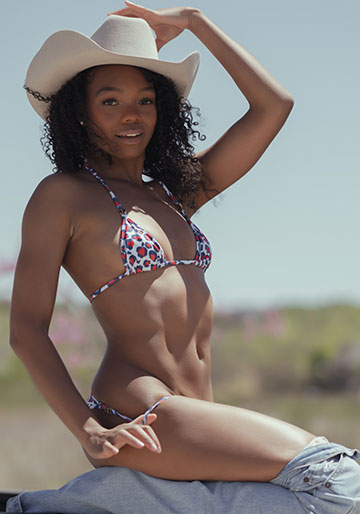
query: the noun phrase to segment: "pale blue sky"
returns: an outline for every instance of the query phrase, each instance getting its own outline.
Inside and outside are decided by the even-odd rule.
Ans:
[[[219,2],[195,0],[189,5],[200,8],[227,33],[257,58],[295,97],[295,106],[285,126],[250,173],[223,194],[216,208],[211,202],[193,218],[211,240],[214,256],[207,278],[217,308],[246,308],[293,304],[315,304],[337,301],[360,302],[359,260],[360,256],[360,174],[358,152],[360,131],[359,127],[360,105],[359,36],[360,3],[356,0],[304,0],[300,2],[285,0],[235,0]],[[110,0],[16,1],[3,3],[0,23],[3,43],[1,47],[2,79],[0,96],[2,160],[1,217],[1,239],[0,258],[3,263],[17,255],[20,242],[20,223],[26,202],[39,181],[52,170],[50,163],[43,155],[39,142],[41,122],[28,103],[22,87],[28,64],[45,39],[56,30],[73,29],[89,35],[100,25],[107,12],[122,7],[123,3]],[[192,34],[185,33],[161,50],[160,57],[167,60],[180,60],[193,50],[201,50],[201,63],[199,73],[189,100],[201,108],[207,140],[196,147],[200,149],[211,144],[247,110],[247,102],[220,65]],[[178,5],[178,1],[145,0],[142,4],[155,8]],[[3,276],[0,280],[0,295],[9,295],[11,279]],[[64,286],[70,282],[64,278]]]

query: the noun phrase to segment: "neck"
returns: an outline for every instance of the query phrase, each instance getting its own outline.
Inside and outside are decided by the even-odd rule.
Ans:
[[[135,184],[143,184],[142,177],[142,173],[144,162],[144,157],[125,160],[114,157],[113,156],[111,165],[107,160],[100,156],[96,155],[93,155],[88,158],[89,165],[95,169],[105,179],[115,179],[124,181]]]

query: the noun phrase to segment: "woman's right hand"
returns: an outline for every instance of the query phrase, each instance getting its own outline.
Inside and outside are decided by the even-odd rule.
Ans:
[[[127,7],[120,9],[109,14],[131,17],[136,17],[144,19],[154,31],[156,35],[156,44],[158,51],[167,43],[179,35],[185,29],[189,28],[191,24],[191,15],[195,12],[200,12],[200,9],[189,7],[173,7],[153,10],[126,0],[125,1]]]
[[[150,425],[158,418],[154,412],[147,415],[146,425],[141,424],[145,415],[142,414],[130,422],[121,424],[111,429],[107,429],[98,424],[93,418],[89,418],[84,425],[84,429],[87,434],[86,441],[81,443],[88,456],[97,459],[104,459],[112,457],[118,453],[121,448],[127,444],[137,449],[146,448],[154,452],[161,453],[161,448],[160,443],[154,431]]]

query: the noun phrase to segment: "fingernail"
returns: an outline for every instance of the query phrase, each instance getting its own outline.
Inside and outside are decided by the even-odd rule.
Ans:
[[[152,445],[151,444],[153,450],[156,451],[158,450],[158,448],[153,442]]]

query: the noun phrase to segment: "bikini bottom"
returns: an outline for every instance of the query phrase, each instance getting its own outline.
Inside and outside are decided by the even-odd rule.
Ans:
[[[113,414],[119,417],[128,422],[133,421],[133,418],[128,417],[116,410],[110,407],[104,403],[96,399],[92,393],[86,403],[90,409],[100,409],[110,414]],[[170,398],[170,396],[164,396],[151,406],[145,413],[142,422],[143,426],[146,424],[147,416],[162,402]]]

